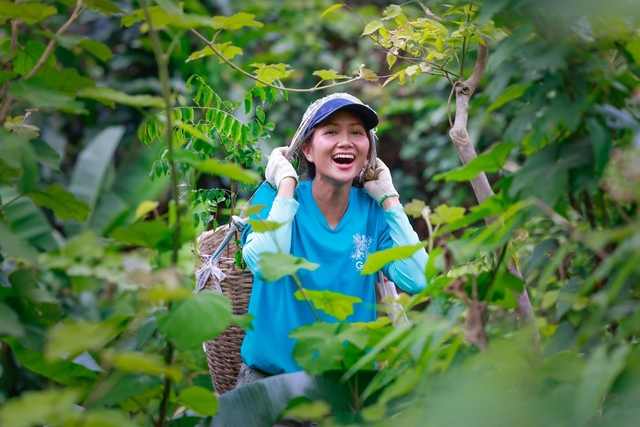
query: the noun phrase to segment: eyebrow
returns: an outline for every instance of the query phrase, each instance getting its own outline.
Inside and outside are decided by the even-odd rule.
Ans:
[[[364,127],[364,125],[362,122],[356,121],[352,121],[354,122],[348,122],[347,124],[350,126],[360,126]],[[321,126],[327,126],[332,125],[337,126],[340,124],[336,122],[328,121],[330,122],[326,122]]]

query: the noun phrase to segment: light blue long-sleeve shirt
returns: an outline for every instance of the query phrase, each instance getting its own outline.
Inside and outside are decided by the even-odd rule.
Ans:
[[[249,366],[274,374],[300,371],[299,367],[291,357],[295,341],[288,336],[295,328],[315,322],[316,318],[306,302],[297,300],[294,295],[298,288],[290,275],[272,283],[266,283],[259,266],[260,254],[267,252],[274,253],[282,251],[321,265],[316,271],[299,270],[298,275],[305,289],[333,291],[360,298],[362,302],[354,305],[354,313],[345,320],[349,322],[373,321],[376,317],[376,309],[374,275],[361,275],[360,271],[370,253],[396,246],[414,245],[421,242],[400,205],[385,211],[361,188],[351,188],[348,208],[335,229],[330,228],[311,194],[311,181],[304,181],[299,184],[294,198],[278,196],[275,190],[266,183],[254,195],[253,205],[266,205],[257,217],[285,224],[273,232],[253,233],[250,226],[243,232],[243,257],[255,277],[248,312],[254,316],[253,330],[248,330],[241,351],[244,362]],[[418,292],[426,286],[425,272],[428,256],[424,249],[420,249],[410,258],[393,262],[383,267],[383,273],[409,294]],[[326,321],[335,322],[335,318],[320,312]]]

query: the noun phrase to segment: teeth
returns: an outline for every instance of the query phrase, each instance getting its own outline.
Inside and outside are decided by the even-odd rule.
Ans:
[[[347,159],[354,159],[354,156],[350,154],[338,154],[334,156],[334,159],[338,158]]]

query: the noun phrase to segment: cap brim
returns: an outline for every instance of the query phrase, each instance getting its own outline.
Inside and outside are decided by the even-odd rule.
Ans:
[[[364,104],[357,103],[345,98],[335,98],[320,107],[310,123],[305,135],[319,124],[330,116],[338,111],[344,110],[349,112],[361,119],[366,131],[369,131],[377,126],[379,122],[378,116],[374,110]]]

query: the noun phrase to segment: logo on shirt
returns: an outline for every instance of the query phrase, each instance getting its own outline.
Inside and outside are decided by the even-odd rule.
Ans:
[[[358,233],[353,236],[353,241],[354,249],[351,255],[351,259],[355,261],[357,271],[362,271],[365,262],[369,254],[372,242],[372,238]]]

